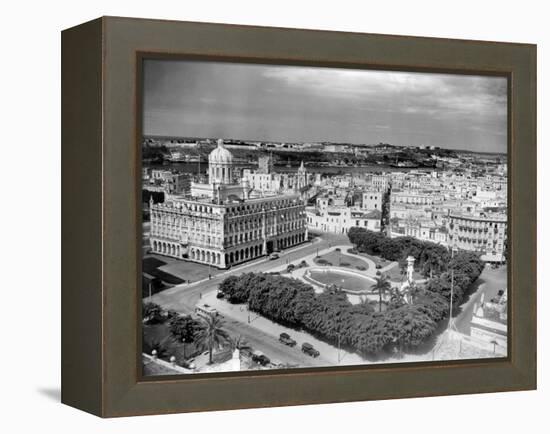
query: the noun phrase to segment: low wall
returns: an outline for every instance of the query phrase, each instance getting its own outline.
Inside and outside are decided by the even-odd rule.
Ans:
[[[152,356],[142,352],[142,359],[147,362],[156,364],[162,367],[176,372],[182,374],[187,374],[194,373],[194,370],[184,368],[176,364],[165,361],[157,357]]]

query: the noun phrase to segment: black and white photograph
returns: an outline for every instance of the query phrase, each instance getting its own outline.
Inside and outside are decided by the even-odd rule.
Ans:
[[[508,242],[508,78],[503,76],[262,64],[178,59],[144,58],[141,65],[141,210],[142,227],[141,296],[141,361],[144,376],[181,375],[223,372],[505,358],[508,354]]]

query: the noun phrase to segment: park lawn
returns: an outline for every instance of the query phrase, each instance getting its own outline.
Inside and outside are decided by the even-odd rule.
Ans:
[[[379,265],[382,267],[388,266],[391,262],[391,261],[386,260],[378,256],[370,255],[366,253],[362,252],[356,251],[355,255],[356,254],[360,256],[363,256],[371,260],[376,264],[374,265]],[[351,250],[353,249],[347,249],[349,250],[347,251]]]
[[[397,262],[395,262],[393,267],[383,272],[390,280],[395,281],[401,281],[405,279],[404,275],[401,274],[401,270]],[[379,266],[383,269],[393,263],[392,261],[386,260],[378,256],[372,255],[362,252],[358,252],[355,254],[366,257],[372,260],[375,264],[375,266]],[[416,281],[424,278],[424,276],[418,272],[414,270],[413,277]]]
[[[351,291],[365,291],[370,290],[373,285],[373,283],[365,278],[360,276],[356,276],[348,273],[344,274],[329,270],[329,272],[311,270],[311,277],[314,281],[319,282],[328,286],[335,285]]]
[[[390,269],[383,272],[383,274],[387,276],[391,281],[398,282],[404,281],[406,277],[401,272],[401,268],[397,265],[396,265]]]
[[[339,266],[358,269],[359,266],[363,271],[368,269],[368,265],[367,262],[362,260],[338,251],[334,250],[315,258],[314,260],[317,265],[324,265],[321,263],[319,263],[319,259],[323,259],[328,262],[334,266]]]

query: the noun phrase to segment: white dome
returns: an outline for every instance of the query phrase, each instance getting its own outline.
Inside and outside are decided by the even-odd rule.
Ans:
[[[218,145],[209,155],[209,164],[232,164],[233,160],[233,154],[223,146],[223,141],[218,139]]]

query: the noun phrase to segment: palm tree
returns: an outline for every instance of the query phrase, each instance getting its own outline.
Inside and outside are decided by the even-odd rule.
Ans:
[[[405,304],[406,304],[406,299],[405,301],[404,295],[400,290],[399,288],[393,288],[390,293],[390,304],[394,306],[394,307],[401,306]]]
[[[428,258],[425,262],[424,267],[429,269],[429,275],[430,279],[433,278],[433,277],[434,269],[437,274],[439,274],[445,264],[444,263],[441,257],[437,255],[432,255],[428,257]]]
[[[382,309],[382,297],[391,290],[391,286],[390,282],[385,274],[383,274],[379,277],[375,278],[376,282],[371,288],[374,292],[378,292],[379,298],[379,313]]]
[[[225,342],[230,342],[231,340],[230,336],[223,328],[223,321],[218,315],[208,315],[201,319],[200,323],[201,323],[200,327],[195,336],[195,340],[198,346],[204,348],[208,348],[209,354],[209,364],[213,363],[212,355],[214,347],[218,348]]]
[[[414,304],[414,300],[423,292],[423,288],[420,287],[415,281],[409,283],[409,284],[405,289],[402,294],[407,297],[410,303],[410,304]]]

